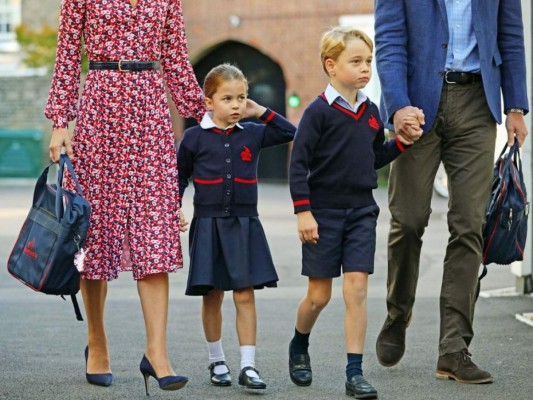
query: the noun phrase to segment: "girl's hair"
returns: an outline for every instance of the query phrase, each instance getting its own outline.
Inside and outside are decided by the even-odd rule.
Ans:
[[[373,52],[373,42],[364,32],[350,27],[335,27],[324,33],[321,39],[320,46],[320,55],[323,68],[325,72],[329,75],[325,65],[326,60],[329,59],[336,61],[341,53],[345,50],[347,42],[354,39],[361,39]]]
[[[226,82],[234,80],[243,81],[248,89],[248,82],[246,78],[240,69],[235,66],[228,63],[224,63],[212,68],[206,76],[204,80],[203,86],[203,90],[205,97],[210,98],[212,97],[220,85]]]

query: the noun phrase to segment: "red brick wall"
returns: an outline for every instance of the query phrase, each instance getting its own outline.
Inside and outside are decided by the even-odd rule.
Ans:
[[[282,67],[287,86],[287,97],[294,91],[301,95],[301,106],[296,109],[287,108],[287,116],[293,123],[297,123],[307,103],[325,88],[327,80],[320,63],[318,46],[321,34],[330,27],[338,25],[340,15],[369,14],[373,12],[373,0],[182,0],[188,40],[190,58],[193,63],[200,58],[214,45],[229,40],[236,40],[256,48],[271,58]],[[235,27],[230,24],[230,16],[237,16],[241,23]]]

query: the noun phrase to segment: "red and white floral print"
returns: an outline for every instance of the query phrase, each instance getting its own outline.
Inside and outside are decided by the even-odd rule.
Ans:
[[[73,142],[76,159],[74,166],[85,195],[92,205],[91,223],[86,245],[87,254],[85,260],[83,278],[113,280],[121,270],[133,270],[134,279],[140,279],[149,274],[174,271],[183,265],[179,233],[179,198],[175,147],[165,89],[165,83],[181,115],[200,119],[205,111],[202,94],[189,62],[180,0],[139,0],[134,8],[128,0],[62,0],[56,64],[49,97],[44,114],[53,121],[54,128],[66,127],[69,121],[77,119]],[[161,60],[162,71],[123,72],[106,70],[90,70],[87,76],[82,96],[78,104],[82,36],[89,60],[97,61],[139,60],[144,61]]]

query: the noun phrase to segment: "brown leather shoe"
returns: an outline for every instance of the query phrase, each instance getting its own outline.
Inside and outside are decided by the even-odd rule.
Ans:
[[[439,357],[437,366],[436,377],[439,379],[451,379],[459,382],[471,384],[480,384],[493,382],[494,380],[489,372],[480,369],[477,365],[472,362],[470,353],[465,349],[459,352],[447,354]]]
[[[376,353],[379,363],[384,366],[389,367],[396,365],[400,361],[404,354],[405,350],[405,342],[406,330],[408,323],[401,321],[393,321],[388,317],[387,317],[376,342]]]

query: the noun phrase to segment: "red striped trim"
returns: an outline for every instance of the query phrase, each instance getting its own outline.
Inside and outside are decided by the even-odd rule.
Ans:
[[[402,153],[405,152],[405,148],[404,146],[399,139],[399,136],[396,136],[395,138],[396,144],[399,149]]]
[[[230,128],[226,130],[219,129],[219,128],[214,127],[210,129],[212,130],[212,131],[219,134],[224,134],[228,135],[236,128],[234,127]]]
[[[204,184],[208,184],[206,185],[212,184],[216,184],[223,183],[223,179],[222,178],[210,180],[206,180],[195,178],[194,177],[194,181],[195,183]]]
[[[270,112],[270,113],[264,120],[265,123],[269,123],[276,115],[277,114],[273,111]]]
[[[234,178],[234,181],[237,182],[245,184],[253,184],[257,183],[257,179],[248,179],[238,178]]]
[[[297,200],[299,201],[294,201],[293,204],[295,206],[306,205],[310,204],[310,201],[308,200]]]
[[[354,113],[354,112],[347,109],[339,104],[335,102],[332,103],[331,106],[351,117],[357,119],[355,120],[359,120],[363,114],[366,109],[367,104],[366,100],[365,102],[361,104],[357,113]],[[322,98],[327,102],[327,98],[323,92],[320,96]]]

